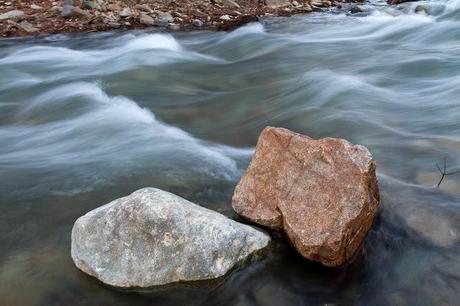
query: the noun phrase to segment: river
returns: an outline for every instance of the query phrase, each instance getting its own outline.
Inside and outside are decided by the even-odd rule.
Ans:
[[[408,305],[458,305],[460,294],[460,174],[446,176],[440,186],[435,187],[441,177],[436,165],[442,166],[445,157],[448,171],[460,170],[460,0],[409,3],[400,8],[386,6],[382,1],[364,4],[366,12],[353,15],[335,11],[285,18],[271,18],[227,32],[157,33],[139,31],[51,36],[33,39],[2,39],[0,44],[0,304],[5,306],[26,305]],[[235,271],[219,284],[211,286],[177,286],[141,291],[116,291],[77,271],[70,257],[70,233],[74,220],[90,210],[142,187],[153,186],[167,190],[236,219],[230,205],[233,189],[250,161],[259,132],[267,125],[284,127],[315,137],[341,137],[368,147],[376,158],[382,202],[379,216],[360,254],[352,264],[342,269],[327,269],[303,259],[295,253],[279,235],[275,235],[275,246],[265,259]],[[425,12],[415,13],[417,5],[424,5]]]

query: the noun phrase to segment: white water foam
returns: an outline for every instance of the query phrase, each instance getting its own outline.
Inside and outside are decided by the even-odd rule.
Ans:
[[[236,159],[249,157],[253,149],[237,149],[196,139],[185,131],[158,121],[150,110],[140,107],[133,101],[124,97],[112,97],[107,95],[98,84],[92,83],[78,82],[55,88],[40,96],[27,108],[21,112],[23,117],[29,116],[25,122],[12,126],[0,127],[0,161],[0,168],[7,169],[10,165],[16,168],[20,166],[29,169],[51,169],[57,166],[79,165],[83,166],[93,163],[117,162],[123,164],[136,164],[136,161],[155,160],[157,164],[162,160],[172,168],[184,166],[192,168],[191,172],[207,174],[218,178],[235,180],[243,171],[237,167]],[[73,117],[34,125],[33,115],[43,116],[37,112],[47,103],[58,104],[75,97],[80,97],[90,100],[92,109]]]

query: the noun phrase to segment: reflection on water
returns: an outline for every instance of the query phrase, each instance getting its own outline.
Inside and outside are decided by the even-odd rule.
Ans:
[[[460,176],[447,176],[440,189],[434,187],[439,179],[435,163],[447,157],[449,167],[454,170],[460,166],[460,1],[434,1],[409,4],[399,8],[389,8],[380,3],[366,5],[369,13],[351,16],[338,12],[267,20],[262,24],[252,24],[229,33],[179,33],[174,36],[141,32],[49,37],[35,40],[0,40],[0,217],[0,296],[2,305],[321,305],[453,305],[458,303],[460,284]],[[259,132],[265,125],[282,126],[314,137],[335,136],[368,146],[378,162],[382,207],[377,221],[356,261],[344,269],[328,269],[299,258],[279,235],[275,234],[275,246],[266,259],[232,273],[223,283],[210,287],[173,287],[135,292],[115,291],[78,272],[70,260],[70,230],[76,218],[95,207],[145,186],[153,186],[165,189],[234,218],[230,205],[233,189],[249,161]],[[428,14],[414,14],[415,5],[424,5]]]

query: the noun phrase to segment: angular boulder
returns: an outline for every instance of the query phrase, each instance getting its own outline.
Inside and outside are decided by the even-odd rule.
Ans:
[[[360,248],[372,224],[379,206],[379,195],[375,171],[376,165],[369,152],[364,146],[354,145],[343,139],[327,138],[315,140],[309,137],[281,128],[266,127],[260,135],[252,161],[236,188],[232,200],[233,209],[241,216],[258,224],[277,230],[283,230],[294,247],[304,257],[332,267],[340,266],[350,261]]]
[[[269,244],[270,239],[268,235],[249,226],[238,223],[218,213],[199,206],[168,192],[153,188],[145,188],[91,211],[77,220],[72,230],[71,255],[76,266],[84,272],[111,286],[120,287],[148,287],[182,281],[192,281],[212,279],[223,276],[238,264],[246,260]]]

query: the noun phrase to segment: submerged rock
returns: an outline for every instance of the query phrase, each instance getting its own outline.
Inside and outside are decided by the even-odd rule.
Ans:
[[[224,275],[237,265],[268,245],[270,240],[268,235],[249,226],[238,223],[218,213],[199,206],[171,193],[153,188],[145,188],[135,192],[130,195],[93,210],[81,217],[75,222],[72,232],[72,241],[71,254],[76,266],[84,272],[97,278],[107,284],[118,287],[148,287],[182,281],[192,281],[218,278]]]
[[[414,10],[414,12],[418,14],[422,14],[427,15],[428,13],[428,12],[427,8],[423,5],[417,5]]]
[[[369,151],[364,146],[354,145],[343,139],[327,138],[315,140],[303,135],[292,132],[286,129],[267,127],[260,135],[254,156],[246,172],[236,188],[232,200],[232,206],[239,215],[256,223],[278,230],[284,230],[293,245],[302,256],[320,262],[327,266],[339,266],[351,260],[357,252],[373,222],[379,206],[379,195],[375,170],[375,164]]]
[[[393,5],[409,2],[416,2],[420,0],[387,0],[387,3],[391,5]]]

